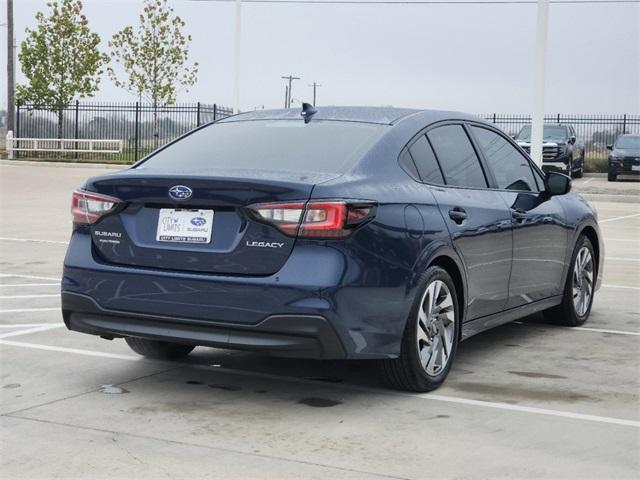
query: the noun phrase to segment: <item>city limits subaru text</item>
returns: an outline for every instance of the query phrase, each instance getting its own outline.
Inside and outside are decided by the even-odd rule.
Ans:
[[[570,192],[571,178],[556,172],[543,173],[513,140],[490,124],[466,114],[389,108],[314,107],[305,104],[302,112],[291,110],[261,111],[236,115],[194,130],[123,171],[91,178],[72,197],[73,231],[64,264],[61,307],[67,328],[109,339],[124,338],[133,350],[147,357],[173,359],[187,355],[196,345],[254,351],[296,358],[375,360],[384,380],[392,387],[415,391],[429,391],[444,383],[461,341],[484,330],[539,312],[558,324],[574,326],[585,323],[602,276],[604,252],[595,210],[582,198]]]

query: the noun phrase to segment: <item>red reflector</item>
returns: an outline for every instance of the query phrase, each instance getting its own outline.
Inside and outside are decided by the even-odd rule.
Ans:
[[[113,197],[79,190],[73,192],[71,212],[73,218],[73,222],[77,224],[93,224],[106,214],[112,211],[120,201]]]

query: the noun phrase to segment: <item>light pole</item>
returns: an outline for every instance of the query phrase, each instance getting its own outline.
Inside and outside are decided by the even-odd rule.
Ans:
[[[235,26],[235,54],[234,77],[234,113],[239,113],[240,109],[240,54],[241,32],[241,0],[235,0],[236,11]]]
[[[543,153],[544,104],[546,57],[548,22],[548,0],[538,0],[537,11],[536,42],[534,74],[533,108],[531,138],[531,158],[540,166],[542,167]]]
[[[14,59],[15,55],[15,43],[13,17],[13,0],[7,0],[7,85],[7,131],[14,131],[15,129],[14,123],[15,99],[15,63]]]

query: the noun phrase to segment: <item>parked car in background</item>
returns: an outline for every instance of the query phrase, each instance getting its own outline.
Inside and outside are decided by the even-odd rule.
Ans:
[[[559,325],[578,326],[588,319],[594,295],[601,281],[604,252],[595,209],[571,191],[571,178],[553,171],[545,175],[509,137],[479,118],[461,113],[387,108],[327,107],[316,112],[287,110],[247,112],[201,127],[158,150],[127,170],[91,178],[73,194],[72,213],[74,225],[64,265],[62,284],[62,313],[68,329],[109,338],[123,338],[135,352],[149,357],[171,359],[184,357],[197,345],[256,351],[297,358],[375,360],[389,386],[423,392],[440,386],[450,370],[460,341],[484,330],[540,311]]]
[[[578,141],[575,130],[572,125],[558,124],[545,124],[543,131],[543,160],[542,169],[545,171],[556,171],[579,178],[584,174],[584,155],[585,151],[583,143]],[[531,125],[525,125],[514,138],[519,145],[528,153],[530,153],[531,141]]]
[[[608,157],[608,181],[615,181],[619,175],[636,175],[640,174],[640,135],[628,134],[623,134],[618,136],[614,144],[606,147],[610,151]]]

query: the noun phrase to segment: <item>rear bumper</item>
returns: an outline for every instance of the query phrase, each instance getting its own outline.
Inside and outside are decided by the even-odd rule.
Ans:
[[[62,283],[62,309],[67,326],[72,330],[103,336],[130,336],[243,350],[257,350],[279,355],[307,358],[342,358],[365,359],[393,358],[399,354],[401,339],[414,291],[406,288],[408,271],[397,268],[385,270],[385,276],[360,267],[369,264],[380,266],[378,258],[354,258],[355,253],[342,251],[336,243],[330,247],[318,242],[299,242],[287,262],[277,274],[263,277],[209,275],[105,264],[92,253],[90,237],[82,232],[74,232],[66,255]]]
[[[178,343],[244,350],[255,350],[282,356],[301,358],[338,359],[346,357],[345,349],[335,331],[326,319],[321,316],[307,315],[272,315],[255,325],[231,325],[193,319],[163,316],[108,310],[101,307],[89,296],[62,291],[62,308],[65,324],[70,330],[108,337],[137,337]]]

